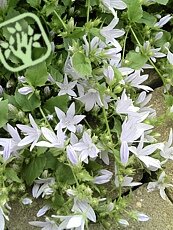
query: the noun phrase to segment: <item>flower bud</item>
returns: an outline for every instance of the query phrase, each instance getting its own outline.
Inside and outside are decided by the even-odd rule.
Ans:
[[[25,118],[25,113],[24,112],[20,110],[17,114],[17,119],[21,121]]]
[[[72,16],[68,22],[67,27],[68,25],[68,30],[69,32],[73,32],[74,28],[74,18]]]
[[[114,89],[114,93],[117,94],[122,92],[123,88],[119,85],[117,85]]]
[[[74,10],[75,8],[74,7],[70,7],[69,12],[69,14],[70,16],[74,14]]]
[[[3,94],[4,90],[2,86],[0,84],[0,96]]]
[[[44,89],[44,95],[47,97],[49,97],[51,92],[50,91],[50,87],[48,86],[47,85]]]
[[[33,92],[33,88],[29,86],[24,86],[26,87],[23,87],[19,89],[18,90],[19,93],[23,95],[27,95]]]
[[[12,79],[8,80],[8,81],[6,85],[6,87],[7,89],[12,87],[16,84],[15,83],[13,79]]]
[[[8,108],[9,112],[16,114],[18,113],[18,109],[14,106],[12,104],[8,104]]]

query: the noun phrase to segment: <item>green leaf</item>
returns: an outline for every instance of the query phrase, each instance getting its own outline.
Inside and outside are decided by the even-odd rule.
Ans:
[[[17,174],[15,170],[11,168],[6,168],[5,171],[5,176],[8,177],[6,178],[18,183],[22,183],[21,179],[17,176]]]
[[[58,167],[55,174],[56,178],[58,182],[64,184],[71,185],[75,183],[75,181],[71,168],[69,166],[59,162]]]
[[[65,203],[65,201],[62,195],[58,194],[58,192],[56,192],[53,198],[54,198],[52,203],[51,206],[53,208],[57,210],[57,208],[61,208]]]
[[[69,97],[67,95],[63,95],[61,96],[51,97],[51,98],[47,100],[44,106],[44,109],[48,110],[51,114],[55,112],[55,106],[59,108],[64,111],[67,111],[67,104],[69,100]]]
[[[32,111],[37,108],[41,105],[40,98],[35,94],[33,94],[28,100],[28,96],[26,95],[24,95],[20,94],[17,90],[19,89],[16,89],[15,95],[15,99],[18,104],[23,111],[26,112]]]
[[[41,46],[39,42],[34,42],[32,46],[38,48],[42,47]]]
[[[55,157],[50,153],[52,152],[46,152],[46,162],[45,169],[47,169],[56,170],[57,168],[58,162],[57,157]]]
[[[147,57],[146,57],[140,53],[138,53],[134,51],[130,51],[126,56],[126,61],[125,59],[126,66],[130,67],[136,70],[138,70],[142,68],[145,63],[146,65],[147,59],[148,61]]]
[[[7,60],[9,58],[11,51],[12,50],[9,49],[5,50],[4,54]]]
[[[21,25],[17,22],[16,21],[15,28],[17,31],[22,31],[22,29]]]
[[[2,100],[4,101],[0,101],[0,128],[4,126],[8,121],[8,100]]]
[[[15,29],[11,27],[7,27],[7,30],[12,34],[13,34],[17,31]]]
[[[24,166],[23,175],[24,180],[26,181],[27,185],[31,185],[36,178],[40,176],[40,175],[43,171],[46,163],[46,159],[45,155],[44,155],[37,157],[31,160],[31,162],[29,164]]]
[[[139,20],[138,19],[138,23],[143,23],[148,26],[151,27],[155,26],[154,25],[157,21],[157,20],[152,14],[148,14],[150,13],[144,11],[143,14],[142,18]]]
[[[141,1],[139,0],[124,0],[124,1],[127,5],[127,9],[128,19],[132,22],[138,22],[139,19],[141,19],[143,12],[141,4]]]
[[[26,78],[28,83],[29,83],[33,86],[35,87],[38,86],[43,86],[47,80],[48,76],[46,62],[41,62],[43,63],[40,63],[34,66],[30,67],[26,70],[25,75]]]
[[[156,3],[160,4],[165,5],[170,1],[168,0],[156,0]]]
[[[170,107],[173,105],[173,96],[171,95],[167,95],[165,94],[164,96],[166,104]]]
[[[0,46],[4,48],[5,49],[7,49],[9,45],[7,42],[2,42],[1,44],[0,42]]]
[[[30,4],[31,7],[36,8],[40,6],[41,2],[41,0],[27,0],[27,3]]]
[[[82,52],[77,52],[72,56],[72,60],[73,66],[78,73],[84,76],[88,76],[92,74],[92,68],[91,64],[90,59],[85,56]]]
[[[62,82],[63,80],[63,76],[58,69],[55,68],[51,66],[49,68],[49,72],[51,76],[52,76],[54,80],[58,82]]]

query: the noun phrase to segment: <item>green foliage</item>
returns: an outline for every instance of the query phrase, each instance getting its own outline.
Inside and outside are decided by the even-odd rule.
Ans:
[[[26,112],[31,111],[32,111],[37,108],[41,105],[41,103],[40,99],[38,95],[35,94],[37,93],[31,94],[33,95],[28,98],[28,95],[24,95],[20,94],[17,90],[19,89],[16,89],[15,95],[15,99],[20,108],[22,108],[22,110]]]
[[[63,76],[58,69],[57,69],[52,66],[49,67],[49,72],[51,76],[52,76],[54,80],[58,82],[62,82],[63,78]]]
[[[165,100],[166,104],[170,107],[173,106],[173,96],[171,95],[164,95]]]
[[[41,0],[27,0],[27,3],[31,5],[30,6],[34,8],[38,8],[40,6],[41,2]]]
[[[46,157],[45,155],[41,155],[41,156],[33,158],[28,165],[24,165],[23,169],[23,173],[22,176],[25,181],[26,181],[27,185],[31,185],[37,177],[39,177],[43,171],[44,168],[46,164]]]
[[[36,65],[28,68],[25,73],[26,78],[28,83],[35,87],[39,86],[43,86],[47,80],[48,76],[46,63],[44,62],[41,63]]]
[[[0,101],[0,112],[1,110],[0,115],[0,128],[4,126],[8,121],[8,100],[2,100],[4,101]]]
[[[143,15],[142,16],[137,22],[139,23],[143,23],[148,26],[151,27],[153,27],[157,20],[156,21],[156,17],[151,14],[150,14],[147,12],[143,11]]]
[[[72,59],[73,65],[76,71],[83,76],[90,76],[92,73],[92,69],[90,59],[85,56],[82,52],[77,52],[73,55]]]
[[[46,160],[45,169],[47,169],[56,170],[58,166],[58,162],[57,158],[52,155],[51,152],[47,152],[46,155]]]
[[[143,65],[147,62],[148,58],[142,54],[140,53],[138,53],[134,51],[130,51],[126,56],[126,65],[136,70],[137,70],[143,67]]]
[[[128,19],[132,22],[138,22],[138,20],[140,20],[142,18],[143,12],[141,4],[141,1],[139,0],[124,0],[124,1],[127,5],[128,11],[127,9]]]
[[[57,169],[55,173],[56,178],[58,182],[63,184],[66,185],[73,185],[75,183],[75,179],[73,175],[73,173],[70,167],[67,165],[60,162],[59,163]]]
[[[11,168],[8,168],[8,166],[5,170],[5,175],[7,178],[8,179],[18,183],[21,183],[22,181],[18,176],[15,170]]]
[[[44,105],[44,109],[48,110],[50,113],[51,115],[54,111],[54,108],[55,106],[59,108],[64,111],[68,110],[67,109],[67,105],[68,101],[69,101],[68,96],[64,95],[62,96],[60,96],[52,97],[46,101],[46,103]]]
[[[152,180],[156,177],[156,172],[152,174],[143,161],[131,152],[127,163],[123,163],[121,158],[122,144],[122,124],[126,125],[129,118],[136,116],[136,125],[142,121],[141,130],[149,125],[160,125],[167,116],[172,116],[173,96],[168,92],[168,88],[173,86],[172,77],[173,67],[162,54],[167,55],[168,49],[173,52],[173,41],[172,18],[166,25],[154,26],[160,19],[159,14],[163,17],[169,14],[172,0],[157,0],[153,1],[143,0],[122,0],[128,7],[123,10],[116,9],[113,1],[107,1],[107,5],[100,0],[82,0],[78,1],[68,0],[29,0],[25,1],[17,0],[8,0],[8,7],[0,11],[0,23],[26,12],[33,12],[38,16],[52,45],[52,52],[47,60],[17,73],[8,72],[1,64],[1,75],[0,84],[4,88],[0,90],[0,144],[1,155],[0,160],[0,185],[3,192],[0,196],[0,207],[5,213],[4,204],[13,198],[13,194],[21,195],[22,187],[24,183],[31,189],[35,179],[54,177],[55,183],[51,185],[53,193],[45,196],[46,202],[51,208],[51,213],[61,215],[71,215],[72,207],[77,200],[86,201],[94,210],[99,221],[110,230],[112,221],[118,222],[122,218],[134,216],[127,205],[126,196],[121,194],[123,190],[122,185],[125,176],[132,177],[139,168],[148,172]],[[165,87],[165,101],[168,107],[167,112],[158,119],[149,116],[143,121],[138,120],[138,116],[147,116],[147,112],[142,113],[148,105],[144,105],[145,99],[140,106],[138,95],[146,83],[136,77],[134,70],[139,70],[143,76],[144,64],[150,64],[159,75]],[[43,41],[38,27],[31,18],[10,24],[1,30],[0,47],[5,50],[4,55],[12,66],[19,65],[19,59],[13,55],[10,46],[16,46],[15,34],[24,30],[27,35],[33,38],[32,47],[32,61],[42,57],[46,52],[46,47],[42,47]],[[4,129],[6,123],[11,124],[19,133],[21,139],[27,138],[27,131],[39,134],[39,145],[29,152],[29,144],[21,147],[18,140],[14,140],[9,131]],[[57,82],[63,82],[65,74],[68,77],[69,87],[63,87],[67,94],[62,96],[58,96],[60,88]],[[58,147],[62,132],[57,129],[59,120],[64,125],[62,129],[65,135],[65,140],[62,147]],[[18,89],[29,85],[34,91],[27,95],[19,94]],[[61,120],[55,114],[55,106],[65,112],[68,117]],[[120,109],[138,110],[138,112],[119,112],[117,106],[119,99],[123,101]],[[160,158],[160,149],[147,156],[155,158],[149,164]],[[132,143],[127,143],[129,147],[133,146],[130,151],[137,147],[140,141],[141,136]],[[95,179],[107,180],[104,174],[108,174],[108,183],[102,184],[93,183]],[[88,152],[94,151],[95,147],[100,150],[96,157],[87,156]],[[40,130],[32,124],[32,128],[28,117],[31,113]],[[69,129],[71,120],[76,128],[75,136]],[[69,109],[71,103],[75,103],[75,116]],[[11,155],[7,161],[2,155],[9,150]],[[100,31],[103,27],[108,30],[106,36],[101,35]],[[73,150],[77,148],[82,148],[89,143],[87,151]],[[84,119],[79,123],[82,127],[75,124],[81,119],[77,115],[85,115]],[[54,147],[45,147],[45,141],[52,143]],[[69,90],[73,90],[77,96],[69,96]],[[26,133],[22,131],[16,123],[24,126]],[[21,189],[14,194],[15,188],[16,183]],[[115,185],[115,179],[121,183],[118,189]],[[44,133],[43,127],[48,128],[50,132]],[[48,81],[48,73],[54,80]],[[145,93],[140,95],[140,100],[144,99]],[[115,16],[114,25],[109,24]],[[148,142],[143,145],[150,147],[150,143]],[[87,133],[91,138],[83,135]],[[117,11],[117,24],[115,24]],[[159,174],[163,168],[158,169]],[[155,132],[150,132],[151,137]],[[122,91],[125,97],[122,99]],[[90,105],[94,107],[90,111]],[[23,46],[22,52],[26,51]],[[108,167],[107,161],[111,162]],[[73,193],[70,197],[68,193]]]

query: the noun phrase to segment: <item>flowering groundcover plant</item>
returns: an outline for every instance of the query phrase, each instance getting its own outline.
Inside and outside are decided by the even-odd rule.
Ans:
[[[168,12],[173,1],[163,0],[82,0],[78,1],[72,0],[58,1],[54,0],[1,1],[0,10],[0,23],[24,12],[32,12],[40,18],[52,45],[52,52],[47,60],[35,66],[29,67],[25,70],[15,73],[8,71],[1,64],[0,92],[1,96],[0,105],[0,178],[0,229],[5,229],[5,221],[9,220],[8,215],[10,211],[10,200],[20,200],[25,205],[32,205],[32,200],[40,198],[45,200],[45,204],[37,213],[38,220],[28,223],[45,230],[54,229],[88,229],[91,223],[99,223],[109,230],[112,223],[125,226],[129,226],[128,217],[140,221],[149,221],[148,215],[134,210],[129,210],[127,197],[123,196],[124,188],[131,188],[143,184],[139,181],[134,181],[134,177],[139,169],[147,173],[151,180],[147,187],[149,192],[158,189],[162,198],[167,200],[165,188],[171,186],[164,170],[166,162],[173,159],[172,129],[167,142],[158,143],[153,128],[165,119],[172,116],[173,96],[169,93],[173,82],[172,74],[173,66],[173,44],[171,36],[172,15]],[[145,70],[151,68],[155,70],[163,82],[168,110],[164,117],[157,119],[155,110],[148,104],[152,96],[153,89],[144,82],[150,77]],[[33,55],[45,53],[43,48],[36,47]],[[158,182],[152,178],[153,172],[158,174]],[[10,55],[10,62],[16,64],[17,60]],[[0,39],[7,36],[4,29]],[[45,216],[45,221],[39,221],[40,216]],[[32,190],[31,194],[27,194],[28,188]]]

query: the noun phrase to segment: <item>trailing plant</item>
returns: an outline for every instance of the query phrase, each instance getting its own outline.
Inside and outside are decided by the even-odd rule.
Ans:
[[[129,226],[128,218],[140,221],[146,221],[150,218],[145,214],[128,208],[130,196],[123,196],[124,192],[141,185],[142,181],[135,181],[135,176],[139,171],[143,173],[147,172],[151,180],[148,185],[148,192],[159,188],[162,199],[166,199],[165,188],[171,186],[164,170],[164,166],[168,160],[172,160],[172,128],[167,142],[157,142],[157,134],[153,131],[154,125],[158,125],[155,110],[148,104],[151,99],[153,89],[145,83],[150,76],[145,71],[152,68],[157,74],[163,83],[165,94],[165,100],[168,106],[167,113],[160,117],[160,122],[172,116],[173,99],[170,90],[173,85],[172,74],[173,67],[172,21],[172,16],[168,9],[173,1],[163,0],[120,0],[116,1],[100,0],[67,0],[61,1],[49,0],[38,0],[16,1],[10,0],[1,4],[0,13],[0,23],[26,12],[31,12],[39,17],[52,45],[51,55],[44,61],[15,73],[7,70],[1,63],[0,92],[1,96],[0,107],[0,144],[1,148],[0,165],[0,228],[5,229],[5,222],[10,211],[10,202],[16,199],[27,205],[32,205],[33,199],[43,198],[46,204],[37,212],[37,217],[46,216],[44,221],[31,221],[30,224],[44,229],[90,229],[90,223],[98,223],[106,229],[111,229],[111,224]],[[34,47],[32,55],[36,58],[45,54],[45,50],[41,46],[38,28],[31,23],[30,27],[24,19],[21,24],[15,24],[15,29],[2,30],[0,47],[6,50],[6,57],[11,64],[19,65],[19,60],[14,57],[15,51],[12,47],[20,33],[21,27],[25,25],[26,31],[21,37],[21,41],[16,48],[26,57],[28,51],[21,46],[26,44],[22,37],[29,36],[32,41],[30,45]],[[153,181],[152,175],[154,171],[158,174],[158,181]],[[3,40],[9,38],[10,47]],[[32,189],[32,193],[28,195],[28,188]],[[24,63],[28,59],[21,58]]]

